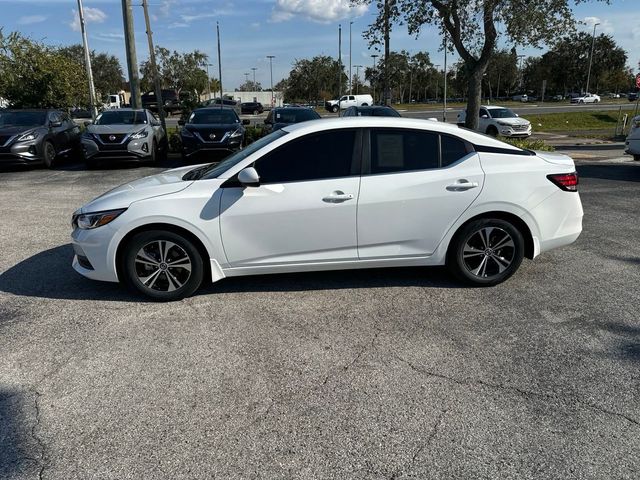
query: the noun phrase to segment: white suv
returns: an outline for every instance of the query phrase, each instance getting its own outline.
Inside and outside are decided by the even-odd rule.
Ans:
[[[479,117],[478,131],[494,136],[501,135],[507,137],[528,137],[532,134],[531,124],[528,120],[521,118],[510,109],[498,106],[481,106],[479,112]],[[458,126],[464,126],[466,118],[466,111],[462,111],[458,114],[457,121]]]
[[[352,106],[368,106],[373,105],[373,99],[371,95],[367,94],[361,95],[345,95],[341,97],[337,100],[328,100],[325,104],[325,109],[331,112],[335,113],[342,109],[343,110]]]

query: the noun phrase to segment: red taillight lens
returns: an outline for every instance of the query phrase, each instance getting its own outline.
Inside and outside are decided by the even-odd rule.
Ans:
[[[579,181],[577,172],[573,172],[566,174],[553,174],[547,175],[547,178],[561,189],[565,191],[576,192],[578,191],[578,187]]]

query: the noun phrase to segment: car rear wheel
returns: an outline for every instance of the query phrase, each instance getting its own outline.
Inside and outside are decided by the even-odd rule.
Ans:
[[[56,151],[54,145],[49,141],[45,141],[43,145],[43,160],[45,168],[51,168],[53,167],[56,155]]]
[[[640,161],[640,155],[634,154],[633,157],[634,161]]]
[[[499,132],[495,126],[489,126],[487,129],[486,133],[491,136],[496,137],[497,137]]]
[[[449,248],[447,263],[448,268],[455,277],[465,283],[476,286],[491,286],[501,283],[515,273],[519,267],[524,256],[524,239],[520,231],[513,225],[507,221],[500,219],[483,218],[471,222],[463,227],[455,236]]]
[[[337,113],[339,109],[340,108],[336,105],[334,106],[333,106],[331,110],[333,113]]]
[[[155,300],[162,301],[175,301],[192,295],[200,286],[203,280],[204,266],[202,257],[194,244],[183,236],[173,232],[154,230],[139,233],[128,242],[123,258],[123,266],[124,280],[129,287]]]

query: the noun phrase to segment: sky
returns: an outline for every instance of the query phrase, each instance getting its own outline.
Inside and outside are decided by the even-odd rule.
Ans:
[[[268,55],[273,55],[273,84],[287,76],[295,60],[321,54],[338,57],[338,25],[342,24],[342,57],[346,69],[349,64],[349,26],[351,21],[352,56],[353,73],[356,65],[372,66],[372,52],[361,34],[375,18],[374,7],[349,8],[349,0],[148,0],[155,45],[183,52],[199,49],[209,55],[210,75],[217,77],[216,21],[220,25],[222,49],[223,85],[225,90],[232,90],[244,82],[246,72],[253,78],[252,66],[256,68],[256,79],[265,89],[270,86]],[[52,45],[81,43],[76,0],[0,0],[0,25],[5,33],[15,31]],[[574,6],[575,18],[585,23],[578,28],[591,32],[595,21],[600,23],[596,31],[612,35],[629,55],[629,65],[637,72],[640,56],[640,0],[611,0],[609,5],[594,0]],[[126,76],[121,0],[83,0],[90,49],[113,54],[120,59]],[[391,50],[428,51],[434,64],[443,64],[443,53],[438,49],[442,39],[434,27],[426,27],[417,38],[408,34],[405,27],[397,25],[391,33]],[[139,63],[149,56],[141,0],[133,0],[136,46]],[[518,54],[539,56],[543,51],[519,46]],[[450,55],[449,62],[457,60]]]

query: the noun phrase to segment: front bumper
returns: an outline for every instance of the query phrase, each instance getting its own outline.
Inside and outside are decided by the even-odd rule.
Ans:
[[[531,136],[532,132],[532,129],[530,125],[525,129],[515,128],[511,126],[504,126],[498,125],[498,130],[501,135],[507,137],[520,137],[525,138]]]
[[[109,245],[116,231],[110,225],[106,225],[92,230],[83,230],[75,228],[72,233],[72,244],[74,251],[74,255],[72,266],[77,272],[86,277],[95,280],[114,282],[118,282],[118,278],[115,266],[115,258],[109,258]]]
[[[129,140],[121,144],[100,144],[92,139],[84,137],[82,140],[82,145],[85,152],[85,158],[92,160],[136,160],[143,161],[151,158],[151,147],[152,139],[148,137],[137,140]]]
[[[41,147],[37,142],[37,139],[32,141],[14,143],[8,146],[0,147],[0,165],[25,165],[41,163],[43,162]]]
[[[182,154],[186,157],[190,157],[200,155],[205,155],[208,153],[214,154],[227,153],[232,153],[239,150],[243,142],[243,137],[239,137],[227,140],[223,142],[203,142],[196,138],[193,138],[181,136],[182,144]]]

